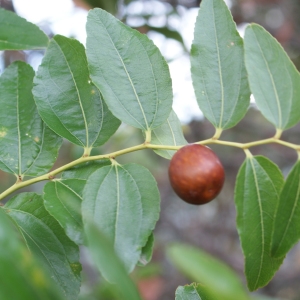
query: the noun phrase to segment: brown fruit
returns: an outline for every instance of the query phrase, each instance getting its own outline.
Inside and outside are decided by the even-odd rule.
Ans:
[[[172,187],[178,196],[185,201],[191,204],[201,205],[209,202],[215,198],[222,189],[225,177],[224,169],[219,159],[211,149],[205,146],[197,144],[191,144],[183,147],[175,153],[171,160],[169,168],[169,176]]]

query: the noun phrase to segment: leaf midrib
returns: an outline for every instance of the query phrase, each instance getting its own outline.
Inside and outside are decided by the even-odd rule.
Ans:
[[[262,269],[264,253],[265,249],[264,240],[265,240],[264,236],[264,232],[263,213],[261,201],[261,196],[260,196],[258,180],[257,175],[255,171],[255,167],[253,162],[253,158],[250,158],[250,162],[253,172],[253,173],[257,195],[258,200],[260,217],[261,229],[261,233],[262,239],[261,237],[262,246],[260,264],[259,269],[256,281],[254,287],[255,290],[260,279],[260,277]]]
[[[281,109],[279,96],[277,92],[276,86],[274,80],[271,70],[270,70],[268,62],[261,47],[260,43],[255,32],[255,31],[251,25],[251,27],[252,31],[256,40],[258,46],[262,57],[267,69],[269,76],[271,80],[272,85],[275,96],[278,112],[278,118],[279,124],[278,129],[282,129],[282,114]],[[270,108],[269,110],[271,111]],[[268,105],[268,102],[267,103]]]
[[[84,146],[88,147],[89,145],[89,134],[87,121],[85,113],[82,102],[81,96],[73,73],[71,69],[71,67],[68,61],[66,56],[61,47],[56,40],[54,40],[63,56],[64,59],[66,63],[73,81],[75,87],[77,92],[77,95],[79,103],[83,118],[85,127],[86,137],[86,145]],[[73,48],[76,52],[78,54],[77,50],[73,46],[73,45],[69,43],[69,46]]]
[[[102,25],[102,26],[105,30],[118,56],[122,64],[129,81],[132,88],[137,101],[143,116],[145,123],[146,127],[145,130],[148,130],[149,128],[148,122],[144,111],[139,98],[130,76],[128,72],[125,64],[118,50],[115,45],[114,41],[112,39],[110,34],[107,29],[105,25],[99,17],[98,19]]]
[[[220,81],[221,93],[221,107],[219,124],[218,128],[222,128],[223,117],[224,113],[224,90],[222,72],[221,63],[221,59],[220,54],[218,41],[217,36],[217,31],[216,27],[215,14],[214,9],[212,9],[212,13],[214,22],[213,21],[215,36],[215,40],[217,53],[218,59],[218,68]]]

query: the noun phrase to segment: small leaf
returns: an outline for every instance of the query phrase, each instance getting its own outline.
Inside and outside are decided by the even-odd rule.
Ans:
[[[123,262],[128,272],[132,271],[140,258],[142,249],[146,244],[151,233],[152,232],[159,217],[159,205],[160,199],[159,194],[155,180],[147,169],[141,166],[132,164],[122,166],[116,165],[104,167],[96,171],[89,177],[83,192],[82,214],[84,224],[89,221],[93,221],[105,235],[113,241],[114,247],[116,252]]]
[[[275,217],[274,225],[274,229],[272,243],[272,256],[279,258],[285,256],[292,247],[299,241],[300,235],[300,226],[299,222],[300,212],[300,208],[299,204],[300,198],[300,161],[298,161],[293,168],[287,178],[284,186],[281,193],[279,202]]]
[[[193,283],[194,284],[183,286],[179,286],[176,290],[175,296],[175,300],[203,300],[203,298],[201,298],[200,285]]]
[[[115,283],[114,287],[119,293],[123,297],[119,299],[130,300],[142,300],[135,286],[129,277],[122,263],[115,253],[114,251],[114,247],[110,239],[109,239],[93,224],[88,223],[85,227],[85,231],[87,239],[88,246],[91,253],[94,261],[98,269],[109,282]]]
[[[84,0],[85,2],[91,6],[91,8],[93,8],[97,7],[101,8],[114,15],[116,15],[118,10],[118,0],[109,0],[111,1],[103,0]]]
[[[43,200],[41,196],[34,193],[22,193],[12,198],[6,203],[5,208],[7,212],[17,224],[25,239],[28,247],[32,254],[39,259],[40,264],[45,268],[60,288],[68,300],[77,299],[80,287],[80,276],[81,266],[79,262],[79,249],[73,242],[68,239],[63,230],[58,223],[45,209],[43,205]]]
[[[223,0],[202,0],[195,27],[194,39],[191,50],[191,71],[196,97],[200,108],[205,116],[216,128],[227,129],[237,124],[243,117],[248,109],[250,98],[250,94],[247,76],[244,64],[244,58],[243,41],[238,32],[229,10]]]
[[[183,47],[185,47],[184,42],[182,36],[178,31],[174,30],[171,29],[165,26],[166,27],[158,27],[154,26],[146,25],[146,27],[149,31],[150,30],[160,33],[166,37],[167,38],[173,39],[177,41],[183,45]]]
[[[205,288],[204,292],[205,292],[206,297],[202,299],[214,299],[231,300],[235,299],[244,300],[248,299],[247,294],[237,275],[225,264],[201,250],[187,245],[179,244],[175,244],[168,247],[167,252],[168,256],[177,268],[184,274],[193,281],[201,283]]]
[[[151,233],[146,244],[142,249],[141,255],[139,260],[138,262],[138,266],[144,266],[148,264],[151,261],[153,252],[154,242],[154,237],[153,233]]]
[[[249,78],[249,83],[257,105],[264,116],[278,129],[283,130],[291,127],[300,121],[300,117],[299,113],[300,107],[300,77],[299,73],[280,44],[263,28],[255,23],[247,27],[245,33],[245,61]]]
[[[82,164],[64,172],[60,180],[54,180],[46,184],[44,188],[44,204],[49,213],[57,220],[64,229],[69,238],[77,244],[83,244],[83,230],[81,209],[82,199],[82,192],[86,183],[87,178],[96,170],[106,165],[110,164],[110,160],[104,160],[106,161],[92,162]]]
[[[237,213],[237,227],[245,259],[245,272],[249,290],[252,291],[264,286],[270,281],[282,262],[283,258],[276,259],[271,257],[271,239],[273,230],[276,208],[279,201],[279,197],[284,181],[282,173],[276,165],[266,158],[262,156],[247,158],[238,173],[235,191],[235,201]]]
[[[39,49],[46,48],[48,44],[48,38],[46,34],[42,31],[35,25],[29,22],[12,12],[4,9],[0,8],[0,50],[16,50],[35,49]]]
[[[1,92],[0,99],[0,107],[1,105],[0,116],[1,121],[0,130],[0,168],[5,171],[21,177],[26,176],[35,176],[42,175],[50,170],[57,157],[58,151],[63,140],[53,132],[44,124],[39,115],[31,91],[33,83],[34,71],[30,66],[23,62],[18,61],[11,64],[4,72],[0,78],[0,88]]]
[[[168,66],[158,49],[148,37],[125,25],[110,14],[98,8],[89,11],[87,23],[87,55],[92,79],[103,95],[106,102],[109,108],[116,117],[128,124],[146,131],[157,127],[164,123],[170,114],[172,103],[172,92],[171,81]]]
[[[27,300],[41,300],[39,299],[51,300],[55,299],[60,300],[64,299],[48,275],[34,259],[30,252],[22,241],[23,239],[19,231],[10,217],[0,207],[0,245],[1,249],[0,254],[0,280],[1,284],[0,295],[0,299]]]
[[[151,143],[157,145],[170,145],[174,146],[184,145],[188,144],[183,135],[181,124],[175,112],[172,110],[167,120],[164,124],[157,128],[152,131],[152,136]],[[170,150],[154,150],[157,154],[167,159],[171,159],[173,155],[176,151]]]
[[[103,101],[99,91],[91,82],[89,75],[85,50],[82,44],[76,40],[56,35],[51,41],[35,78],[33,92],[39,113],[47,125],[58,134],[75,144],[86,148],[90,148],[99,146],[106,142],[119,126],[121,122],[112,115]]]

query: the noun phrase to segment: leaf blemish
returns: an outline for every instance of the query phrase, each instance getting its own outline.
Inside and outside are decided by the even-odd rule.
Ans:
[[[0,138],[2,138],[6,136],[7,134],[7,132],[6,128],[1,128],[0,133]]]

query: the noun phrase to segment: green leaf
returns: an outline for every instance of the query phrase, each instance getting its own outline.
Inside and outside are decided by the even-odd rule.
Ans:
[[[4,9],[0,8],[0,50],[16,50],[35,49],[39,49],[46,48],[48,44],[48,38],[46,34],[42,31],[35,25],[29,22],[12,12]]]
[[[109,0],[111,1],[104,0],[83,0],[87,3],[93,8],[98,7],[103,9],[114,15],[117,13],[118,7],[118,0]]]
[[[44,188],[44,197],[45,207],[50,214],[57,220],[64,229],[69,238],[77,244],[83,244],[83,229],[81,213],[81,206],[82,198],[70,185],[75,185],[79,189],[83,190],[86,182],[85,180],[73,179],[68,179],[66,180],[55,180],[47,183]]]
[[[0,295],[0,299],[29,300],[38,300],[42,299],[49,300],[55,299],[62,300],[63,298],[50,278],[34,259],[26,247],[25,243],[22,242],[22,237],[19,231],[9,216],[0,207],[0,245],[1,249],[0,254],[0,280],[1,284]]]
[[[176,290],[175,296],[175,300],[202,300],[201,295],[200,289],[200,285],[193,283],[194,284],[183,286],[179,286]]]
[[[91,82],[88,69],[84,46],[76,40],[56,35],[51,41],[35,78],[33,92],[39,113],[47,125],[58,134],[75,144],[86,148],[90,148],[99,146],[106,142],[119,126],[121,122],[112,115],[103,101],[99,91]]]
[[[193,84],[198,104],[204,115],[216,128],[227,129],[237,124],[243,117],[248,109],[250,98],[250,94],[247,77],[244,64],[243,40],[238,33],[230,12],[223,0],[202,0],[195,27],[194,39],[191,50],[191,69]]]
[[[143,167],[135,164],[130,164],[122,166],[116,165],[104,167],[96,171],[89,177],[83,192],[82,214],[84,224],[89,221],[93,221],[105,235],[113,241],[115,251],[123,262],[128,272],[132,271],[140,258],[142,249],[146,244],[151,233],[152,232],[159,217],[160,206],[159,205],[160,201],[159,192],[155,180],[149,171]]]
[[[225,264],[201,250],[184,244],[175,244],[168,247],[167,252],[168,256],[177,268],[184,274],[193,281],[201,283],[205,288],[205,294],[207,299],[215,299],[230,300],[235,299],[244,300],[248,299],[247,294],[237,275]]]
[[[61,179],[80,179],[87,180],[88,177],[94,172],[100,168],[111,164],[111,161],[108,159],[103,159],[103,160],[87,162],[82,164],[77,165],[62,173]]]
[[[274,229],[272,243],[272,256],[279,258],[285,256],[290,249],[299,241],[300,235],[300,225],[299,221],[300,215],[300,209],[299,205],[300,201],[300,161],[298,161],[293,168],[289,174],[287,178],[284,186],[281,193],[279,203],[276,212],[274,224]]]
[[[122,263],[115,253],[114,251],[114,247],[110,240],[93,224],[88,223],[85,227],[85,230],[88,246],[91,253],[94,261],[97,267],[104,277],[111,282],[115,283],[114,287],[118,291],[121,298],[119,299],[128,300],[142,300],[135,286],[129,277]]]
[[[264,116],[278,129],[283,130],[293,126],[300,121],[300,117],[299,113],[300,107],[300,77],[299,73],[280,44],[263,28],[255,23],[247,27],[245,33],[245,61],[249,79],[249,83],[257,105]]]
[[[168,66],[158,49],[148,37],[125,25],[108,13],[98,8],[89,11],[87,23],[87,55],[92,79],[103,95],[106,102],[109,108],[116,117],[128,124],[146,131],[157,127],[166,121],[170,113],[172,104],[172,92],[171,81]]]
[[[29,176],[35,176],[42,175],[50,170],[57,157],[58,151],[63,140],[53,132],[44,124],[39,115],[31,91],[33,83],[34,71],[30,66],[23,62],[18,61],[11,64],[4,72],[0,78],[0,88],[1,92],[0,99],[0,104],[1,108],[0,113],[0,168],[6,172],[13,173],[18,177]]]
[[[104,166],[110,164],[110,160],[103,160],[105,161],[93,162],[89,162],[75,167],[63,173],[61,179],[51,181],[46,184],[44,188],[44,204],[49,213],[57,220],[64,229],[69,238],[77,244],[83,244],[83,230],[81,209],[82,199],[82,192],[86,183],[87,178],[95,171]]]
[[[152,131],[152,136],[151,143],[157,145],[170,145],[174,146],[185,145],[188,144],[183,135],[181,124],[175,112],[172,110],[167,120],[164,124]],[[170,150],[154,150],[157,154],[170,160],[176,151]]]
[[[77,299],[80,287],[80,276],[81,266],[79,262],[79,249],[73,242],[68,239],[63,230],[55,219],[45,210],[42,197],[34,193],[22,193],[12,198],[6,203],[5,208],[7,212],[17,224],[25,239],[28,247],[32,254],[39,259],[40,263],[48,272],[63,292],[66,298],[70,300]]]
[[[142,248],[141,255],[138,262],[138,266],[144,266],[148,264],[151,261],[153,252],[154,242],[154,237],[153,232],[152,232],[148,239],[148,240],[144,247]]]
[[[271,239],[273,230],[276,207],[277,207],[281,190],[284,183],[283,175],[276,165],[266,158],[262,156],[248,157],[242,166],[238,174],[235,191],[235,201],[237,213],[237,227],[245,259],[245,272],[249,290],[252,291],[264,286],[270,281],[282,262],[283,258],[276,259],[271,257]]]
[[[181,34],[177,31],[171,29],[167,27],[159,27],[146,25],[146,27],[150,30],[160,33],[166,37],[167,38],[173,39],[177,41],[182,44],[185,49],[185,47],[184,42]]]

